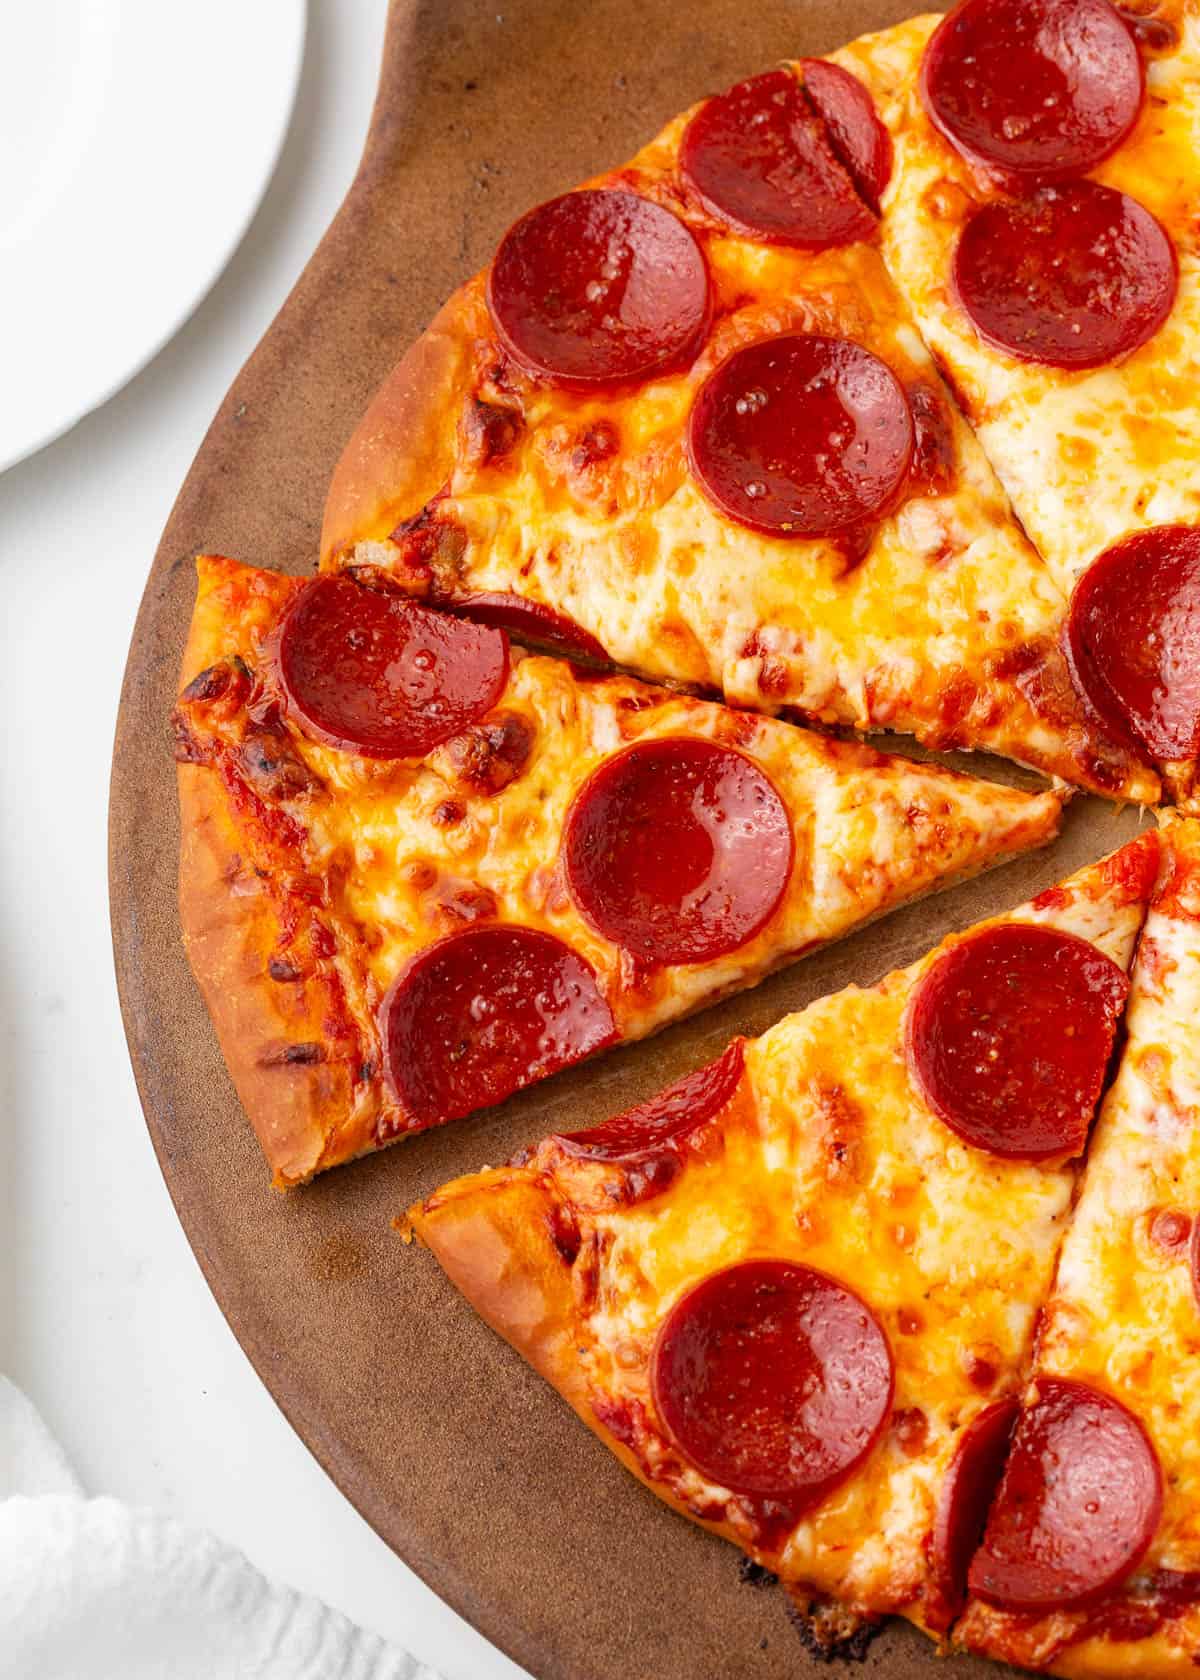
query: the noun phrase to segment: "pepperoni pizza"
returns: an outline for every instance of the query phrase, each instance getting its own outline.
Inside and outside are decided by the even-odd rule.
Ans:
[[[285,1186],[404,1135],[474,1111],[615,1042],[640,1037],[905,901],[1048,840],[1058,828],[1060,795],[1024,793],[818,736],[793,725],[517,650],[503,630],[462,621],[346,575],[300,581],[205,557],[175,720],[183,823],[181,900],[186,942],[236,1084],[278,1183]]]
[[[1064,591],[1073,593],[1069,642],[1076,681],[1113,727],[1125,729],[1162,766],[1176,794],[1190,793],[1200,735],[1200,708],[1194,666],[1200,583],[1200,234],[1196,211],[1200,116],[1200,25],[1186,0],[1164,0],[1147,17],[1120,13],[1105,0],[965,0],[943,21],[927,15],[853,44],[833,57],[870,89],[893,144],[894,168],[882,200],[881,247],[885,262],[1009,495],[1019,518]]]
[[[1004,1453],[1042,1302],[1046,1298],[1128,986],[1126,977],[1159,865],[1159,837],[1152,831],[1018,910],[951,938],[910,968],[817,1002],[636,1109],[590,1131],[549,1138],[511,1162],[449,1184],[409,1212],[413,1228],[478,1311],[546,1377],[632,1472],[672,1507],[733,1541],[790,1587],[819,1643],[837,1646],[870,1620],[895,1611],[942,1637],[963,1609],[967,1568]]]
[[[463,286],[391,374],[347,448],[333,479],[322,535],[325,567],[386,574],[414,598],[602,655],[645,676],[712,688],[743,707],[796,709],[819,722],[910,732],[932,747],[985,747],[1104,793],[1153,801],[1159,790],[1141,747],[1076,685],[1061,641],[1068,600],[1061,575],[1035,552],[939,373],[882,259],[876,208],[889,203],[892,142],[863,83],[839,66],[808,59],[758,76],[676,118],[626,166],[528,212],[505,236],[488,270]]]
[[[968,1648],[1065,1675],[1191,1676],[1200,1662],[1200,1400],[1191,1374],[1200,1351],[1200,1056],[1195,1027],[1200,1000],[1200,825],[1192,822],[1169,832],[1167,866],[1150,910],[1132,978],[1125,1055],[1099,1119],[1072,1227],[1064,1243],[1055,1287],[1043,1314],[1037,1357],[984,1541],[969,1570],[973,1597],[955,1637]]]

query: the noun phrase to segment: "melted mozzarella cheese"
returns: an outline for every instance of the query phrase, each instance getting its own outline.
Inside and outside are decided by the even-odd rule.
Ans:
[[[1066,592],[1101,550],[1135,529],[1200,518],[1200,196],[1195,163],[1200,147],[1200,18],[1178,3],[1154,14],[1178,28],[1178,47],[1147,62],[1147,97],[1133,134],[1091,177],[1132,196],[1160,220],[1174,243],[1179,265],[1179,290],[1171,316],[1152,340],[1116,364],[1078,373],[1021,361],[982,342],[949,283],[954,246],[971,211],[997,193],[933,127],[916,87],[921,54],[939,19],[930,14],[861,40],[831,56],[870,86],[894,142],[895,168],[883,201],[882,251],[889,270],[957,394],[1022,523]]]
[[[791,1532],[779,1552],[758,1553],[785,1578],[823,1590],[863,1612],[899,1612],[921,1622],[929,1576],[929,1545],[941,1482],[963,1429],[992,1399],[1017,1389],[1030,1352],[1038,1307],[1050,1288],[1076,1177],[1075,1164],[1007,1161],[966,1146],[923,1102],[909,1076],[904,1048],[906,1011],[914,988],[945,946],[867,991],[852,987],[780,1023],[745,1051],[754,1123],[727,1122],[716,1158],[690,1156],[667,1194],[580,1218],[601,1254],[594,1310],[584,1314],[577,1341],[593,1391],[655,1412],[648,1369],[656,1330],[685,1291],[716,1270],[764,1255],[803,1262],[842,1280],[871,1306],[888,1335],[897,1370],[892,1426],[864,1465]],[[1100,864],[1076,875],[1054,894],[1001,920],[1034,921],[1090,939],[1125,968],[1130,964],[1144,907],[1139,891]],[[730,1495],[687,1465],[671,1485],[695,1509],[718,1510]],[[648,1470],[670,1478],[675,1458],[653,1425],[638,1444]],[[754,1530],[733,1502],[726,1516],[754,1551]]]
[[[514,713],[527,727],[530,751],[513,779],[497,792],[484,792],[461,779],[447,747],[419,761],[378,762],[322,745],[288,722],[289,746],[321,788],[288,808],[306,831],[304,864],[325,886],[349,995],[369,1010],[411,958],[435,940],[482,918],[551,932],[591,963],[623,1039],[641,1036],[900,903],[1043,842],[1056,830],[1061,802],[1057,793],[1033,795],[821,737],[795,726],[616,677],[582,678],[564,661],[512,651],[507,687],[490,719]],[[763,928],[745,943],[708,962],[656,968],[637,963],[587,922],[564,889],[560,853],[570,804],[603,762],[635,741],[668,737],[705,738],[742,752],[767,775],[792,821],[793,861],[778,907]],[[193,641],[199,668],[238,655],[253,671],[270,672],[269,639],[295,584],[223,559],[202,560]],[[242,711],[223,722],[197,716],[195,727],[217,730],[236,753],[247,721]]]
[[[1195,1029],[1200,1010],[1200,903],[1157,903],[1150,910],[1135,967],[1126,1019],[1127,1041],[1119,1072],[1097,1123],[1076,1212],[1062,1250],[1054,1291],[1047,1305],[1035,1372],[1079,1380],[1112,1393],[1136,1414],[1151,1436],[1163,1473],[1164,1507],[1157,1533],[1127,1590],[1136,1597],[1156,1570],[1200,1571],[1200,1388],[1192,1378],[1200,1360],[1200,1306],[1193,1291],[1188,1242],[1166,1247],[1156,1239],[1155,1215],[1171,1212],[1191,1220],[1200,1208],[1200,1046]],[[1183,1669],[1200,1659],[1200,1606],[1170,1621],[1170,1640]],[[968,1612],[972,1644],[986,1646],[1005,1620],[977,1603]],[[1200,865],[1200,825],[1190,823],[1172,830],[1172,844],[1189,859],[1193,871]],[[1082,1647],[1054,1665],[1063,1672],[1088,1673],[1090,1659]],[[1165,1673],[1154,1661],[1138,1666],[1139,1641],[1127,1646],[1129,1673]],[[1085,1611],[1057,1619],[1081,1624]],[[1104,1641],[1108,1651],[1120,1650],[1119,1638]]]
[[[674,174],[687,113],[605,184],[633,184],[689,220],[710,264],[715,304],[711,337],[693,367],[626,392],[582,397],[506,373],[525,425],[503,460],[479,463],[467,448],[447,442],[445,453],[455,463],[437,511],[465,543],[452,562],[454,589],[517,592],[567,613],[601,642],[615,662],[652,678],[707,685],[740,705],[769,710],[792,704],[820,721],[911,732],[930,745],[981,745],[1070,778],[1080,773],[1065,740],[1080,722],[1038,707],[1004,672],[1005,662],[1056,645],[1065,608],[1063,592],[1022,531],[983,451],[945,390],[919,332],[874,247],[862,244],[812,254],[731,237],[679,196]],[[942,485],[919,486],[870,532],[865,553],[851,557],[835,541],[772,538],[740,527],[713,508],[689,470],[683,436],[695,392],[714,367],[742,346],[782,332],[820,332],[851,338],[881,356],[907,388],[932,393],[946,438],[948,476]],[[481,276],[458,295],[453,333],[477,349],[492,341]],[[385,535],[397,519],[383,498],[378,531],[363,532],[353,558],[371,564],[396,551]],[[616,445],[602,461],[572,466],[599,426]],[[954,711],[966,680],[981,690],[966,719]]]

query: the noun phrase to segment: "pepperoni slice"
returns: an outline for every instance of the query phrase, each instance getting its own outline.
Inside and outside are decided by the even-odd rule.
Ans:
[[[600,642],[566,614],[545,604],[502,592],[477,592],[446,602],[448,610],[476,622],[502,629],[521,641],[594,663],[611,663],[609,656]]]
[[[614,1021],[589,965],[565,943],[547,934],[526,927],[486,925],[449,935],[415,957],[396,978],[380,1009],[386,1076],[394,1093],[418,1127],[434,1125],[488,1106],[610,1044],[616,1036]]]
[[[858,78],[838,65],[819,59],[804,59],[800,64],[804,88],[825,126],[830,146],[849,174],[858,193],[876,215],[892,169],[892,144],[887,130],[877,116],[871,94]]]
[[[1102,1086],[1129,980],[1110,958],[1083,939],[1042,926],[1010,922],[964,938],[934,962],[918,986],[908,1015],[907,1056],[912,1076],[929,1106],[967,1143],[1006,1158],[1033,1160],[1081,1152]]]
[[[938,25],[922,59],[921,92],[932,121],[960,151],[997,171],[1012,184],[1048,183],[1083,174],[1114,150],[1129,133],[1139,114],[1144,92],[1143,68],[1132,34],[1109,0],[964,0]]]
[[[792,71],[781,68],[750,78],[704,104],[685,130],[680,152],[680,172],[708,209],[737,231],[757,240],[817,250],[871,237],[875,219],[856,193],[853,181],[836,154],[814,104]],[[845,91],[832,96],[839,113],[847,106]]]
[[[744,526],[769,535],[800,538],[837,534],[877,517],[892,505],[907,473],[914,446],[913,419],[904,390],[885,363],[855,342],[821,335],[793,335],[761,341],[734,353],[712,373],[699,392],[689,419],[687,444],[692,470],[702,489],[721,511]]]
[[[1117,1587],[1139,1562],[1153,1538],[1161,1513],[1162,1477],[1155,1451],[1141,1423],[1113,1397],[1074,1380],[1039,1378],[1036,1402],[1023,1412],[982,1544],[967,1575],[970,1591],[994,1606],[1036,1612],[1089,1604]]]
[[[745,1262],[708,1277],[678,1301],[658,1332],[652,1356],[652,1391],[659,1416],[685,1458],[710,1480],[736,1493],[817,1504],[863,1463],[888,1419],[893,1395],[893,1363],[885,1333],[866,1304],[843,1284],[804,1265],[770,1259]]]
[[[987,1407],[970,1422],[959,1440],[941,1488],[934,1526],[932,1556],[934,1583],[941,1601],[938,1607],[939,1621],[944,1629],[961,1611],[965,1602],[968,1567],[983,1536],[989,1508],[1002,1475],[1010,1441],[1020,1409],[1018,1401],[1011,1396]]]
[[[743,1040],[735,1040],[719,1059],[685,1076],[643,1104],[588,1130],[562,1135],[559,1141],[571,1153],[605,1161],[619,1161],[637,1158],[707,1123],[729,1103],[741,1080],[744,1062]]]
[[[758,933],[774,913],[787,887],[792,861],[792,829],[787,810],[765,772],[739,752],[707,740],[669,737],[640,742],[607,760],[579,790],[568,814],[564,843],[566,883],[577,909],[598,932],[644,961],[655,965],[711,961],[736,949]]]
[[[707,322],[709,302],[708,274],[699,245],[680,219],[652,201],[626,191],[588,189],[553,199],[525,215],[505,236],[495,258],[488,282],[488,304],[498,335],[513,357],[533,375],[555,384],[583,388],[644,379],[683,362],[696,347]]]
[[[1018,358],[1064,369],[1096,368],[1132,352],[1156,334],[1171,312],[1177,288],[1177,262],[1170,238],[1153,216],[1129,196],[1089,180],[1042,190],[1026,201],[992,201],[976,211],[963,229],[953,259],[953,284],[959,301],[984,341]]]
[[[1073,592],[1068,631],[1074,678],[1103,716],[1131,730],[1153,756],[1164,762],[1194,757],[1200,748],[1200,528],[1166,525],[1137,533],[1108,548],[1088,569]]]
[[[461,623],[397,596],[364,587],[345,577],[325,576],[311,581],[297,594],[284,619],[278,643],[277,666],[288,709],[308,734],[341,750],[384,760],[423,755],[490,711],[502,695],[508,678],[508,644],[501,632]]]
[[[1193,1294],[1200,1309],[1200,1215],[1193,1222],[1191,1240],[1189,1247],[1189,1260]]]

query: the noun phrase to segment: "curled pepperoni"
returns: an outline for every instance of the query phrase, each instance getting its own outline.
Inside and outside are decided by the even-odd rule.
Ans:
[[[908,1019],[907,1056],[912,1076],[928,1104],[964,1142],[1006,1158],[1037,1160],[1081,1152],[1100,1093],[1129,981],[1111,959],[1084,939],[1043,926],[1010,923],[988,928],[961,941],[932,963],[913,996]]]
[[[384,760],[423,754],[486,714],[500,698],[508,677],[508,645],[501,632],[460,623],[398,596],[366,588],[345,577],[325,576],[311,581],[297,595],[283,620],[278,645],[277,666],[288,709],[308,734],[342,750]]]
[[[487,924],[449,935],[415,957],[400,973],[383,1001],[379,1016],[386,1076],[395,1095],[418,1128],[438,1124],[492,1104],[610,1044],[616,1036],[614,1020],[588,963],[562,941],[535,929]]]
[[[1022,1413],[981,1547],[968,1570],[969,1590],[992,1605],[1038,1613],[1089,1604],[1117,1587],[1139,1562],[1153,1538],[1161,1513],[1162,1477],[1155,1451],[1141,1423],[1113,1397],[1074,1380],[1041,1378],[1035,1402]]]
[[[683,362],[696,347],[708,320],[709,290],[706,264],[697,242],[680,219],[652,201],[626,191],[588,189],[558,197],[527,213],[505,236],[495,258],[488,282],[488,305],[499,337],[515,359],[531,373],[554,384],[584,388],[643,379]]]
[[[1132,34],[1109,0],[964,0],[942,21],[927,45],[921,72],[921,94],[934,123],[960,151],[997,171],[1012,184],[1045,184],[1085,173],[1122,143],[1138,117],[1144,93],[1143,68]]]
[[[953,257],[953,284],[959,301],[983,340],[1019,359],[1066,369],[1095,368],[1135,351],[1158,331],[1170,314],[1177,288],[1177,262],[1170,238],[1153,216],[1129,196],[1089,180],[1043,190],[1024,201],[992,201],[976,211],[963,229]]]
[[[547,648],[573,659],[581,659],[595,663],[610,663],[608,653],[597,639],[566,614],[545,604],[502,592],[478,592],[446,601],[447,609],[475,622],[502,629],[520,641]]]
[[[687,127],[680,149],[680,172],[708,209],[736,230],[758,240],[818,250],[871,237],[875,219],[857,195],[853,181],[836,154],[819,114],[794,73],[782,67],[746,80],[702,106]],[[844,112],[847,102],[843,89],[840,102],[834,93],[835,109]],[[851,131],[861,148],[860,129],[850,118]]]
[[[1106,550],[1083,575],[1072,596],[1068,632],[1074,677],[1088,698],[1105,718],[1131,731],[1153,756],[1165,762],[1193,757],[1200,748],[1200,528],[1167,525],[1134,534]]]
[[[678,1301],[658,1332],[652,1356],[652,1391],[659,1416],[685,1458],[708,1479],[735,1493],[773,1497],[812,1506],[824,1498],[865,1460],[888,1419],[893,1394],[893,1363],[885,1333],[866,1304],[845,1285],[809,1267],[780,1260],[753,1260],[709,1276]]]
[[[604,936],[645,961],[656,965],[710,961],[737,949],[761,930],[776,910],[789,882],[793,847],[791,822],[780,796],[764,772],[741,753],[708,740],[670,737],[639,742],[608,760],[581,787],[568,814],[563,845],[567,888],[580,913]]]
[[[794,335],[765,340],[734,353],[712,373],[699,392],[689,418],[687,444],[692,470],[705,493],[721,511],[741,524],[769,535],[791,537],[827,536],[857,527],[890,509],[905,478],[913,451],[914,431],[911,411],[902,387],[885,363],[855,342],[821,335]]]
[[[743,1040],[735,1040],[719,1059],[685,1076],[648,1101],[590,1129],[561,1136],[560,1143],[571,1153],[605,1161],[632,1160],[704,1125],[729,1103],[741,1080],[744,1062]]]
[[[891,174],[892,150],[890,135],[877,116],[871,94],[858,78],[838,65],[819,59],[804,59],[800,65],[805,91],[825,125],[829,144],[849,174],[858,193],[875,214]]]
[[[984,1533],[989,1507],[1001,1478],[1011,1436],[1020,1410],[1018,1401],[1010,1396],[985,1408],[968,1425],[959,1440],[941,1487],[934,1525],[932,1555],[934,1583],[940,1600],[939,1621],[944,1628],[961,1610],[965,1602],[968,1567]]]

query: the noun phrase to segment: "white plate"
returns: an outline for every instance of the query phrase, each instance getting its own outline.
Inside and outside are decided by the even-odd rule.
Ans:
[[[287,127],[302,64],[305,0],[0,0],[0,471],[51,440],[115,392],[144,365],[184,322],[225,267],[248,225],[273,171]]]

